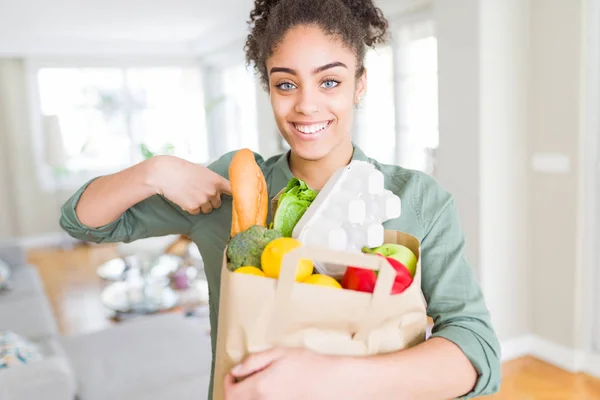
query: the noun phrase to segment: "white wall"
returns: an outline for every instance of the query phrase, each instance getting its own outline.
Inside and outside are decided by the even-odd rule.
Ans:
[[[577,218],[579,204],[580,170],[580,144],[582,129],[580,114],[582,108],[580,79],[583,60],[582,45],[582,8],[583,0],[532,0],[531,93],[530,128],[530,156],[540,153],[555,153],[563,155],[570,160],[570,170],[563,173],[550,173],[542,171],[531,171],[529,176],[532,206],[530,215],[532,264],[532,328],[534,333],[556,343],[572,348],[576,347],[576,309],[578,265],[578,233],[580,229]]]
[[[504,340],[522,335],[528,331],[531,318],[529,303],[530,274],[527,175],[529,64],[529,51],[530,13],[528,0],[495,0],[482,2],[480,10],[480,119],[479,132],[480,136],[481,242],[481,280],[499,336]]]
[[[600,355],[600,249],[597,245],[597,241],[600,236],[600,180],[598,176],[597,161],[600,154],[600,87],[600,71],[598,67],[600,63],[600,0],[588,0],[583,11],[587,26],[585,36],[585,52],[586,62],[584,79],[582,83],[585,87],[584,98],[586,102],[584,117],[585,125],[585,137],[581,142],[582,164],[584,171],[583,192],[581,198],[580,219],[585,227],[580,244],[582,252],[581,256],[582,268],[580,272],[584,279],[579,279],[580,285],[577,291],[581,293],[578,304],[581,308],[578,322],[580,329],[578,336],[581,340],[583,346],[591,346],[596,354]],[[593,321],[589,319],[589,315],[594,315]]]
[[[480,249],[480,168],[479,146],[480,140],[479,128],[480,120],[479,13],[478,0],[456,0],[451,2],[440,0],[435,2],[434,14],[438,44],[440,145],[437,155],[436,178],[455,196],[467,242],[466,247],[467,256],[479,275],[481,270]]]
[[[528,295],[527,211],[526,172],[527,126],[526,112],[527,86],[528,2],[524,0],[456,0],[451,2],[440,0],[435,2],[435,12],[439,51],[440,97],[440,145],[437,162],[437,178],[456,198],[467,241],[467,256],[477,271],[500,339],[507,340],[527,333],[529,320]]]
[[[585,225],[583,190],[585,181],[584,166],[590,171],[596,168],[597,160],[584,160],[584,154],[597,154],[585,147],[599,141],[585,138],[586,124],[597,119],[598,108],[588,109],[594,115],[586,115],[587,78],[583,73],[588,67],[584,45],[586,13],[585,4],[595,3],[595,25],[600,30],[599,1],[592,0],[435,0],[435,12],[439,44],[440,80],[440,144],[438,164],[438,178],[456,197],[468,240],[468,254],[478,270],[495,326],[502,342],[504,355],[510,357],[531,354],[573,371],[584,370],[600,376],[600,356],[590,355],[591,297],[584,292],[598,267],[584,246],[590,234]],[[559,156],[559,161],[539,167],[531,161],[549,154]],[[560,160],[567,160],[567,168],[562,170]],[[597,183],[591,182],[588,187],[598,189]],[[597,44],[600,31],[593,35]]]

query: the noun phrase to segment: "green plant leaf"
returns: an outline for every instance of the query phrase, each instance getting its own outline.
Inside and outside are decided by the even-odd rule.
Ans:
[[[142,156],[146,159],[148,159],[154,157],[155,155],[154,153],[150,151],[146,144],[142,143],[140,145],[140,149]]]

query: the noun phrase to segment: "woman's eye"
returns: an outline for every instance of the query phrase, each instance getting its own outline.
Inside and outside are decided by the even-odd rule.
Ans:
[[[295,88],[295,84],[294,86],[293,84],[288,82],[284,82],[284,83],[279,84],[276,86],[280,89],[285,91],[292,90]]]
[[[328,80],[324,82],[323,82],[322,86],[327,89],[330,89],[336,87],[339,83],[338,81],[332,80]]]

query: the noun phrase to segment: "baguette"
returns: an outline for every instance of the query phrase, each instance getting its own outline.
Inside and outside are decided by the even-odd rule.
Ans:
[[[231,186],[233,200],[232,203],[232,214],[231,237],[232,237],[254,225],[266,226],[266,222],[268,211],[268,192],[265,178],[260,168],[256,162],[255,157],[252,151],[248,149],[241,149],[236,152],[233,157],[229,169],[229,178]]]

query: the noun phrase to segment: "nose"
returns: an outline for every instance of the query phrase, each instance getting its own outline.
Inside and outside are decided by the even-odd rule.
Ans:
[[[300,114],[309,115],[313,114],[319,111],[318,97],[318,93],[314,93],[310,88],[303,88],[299,93],[295,107],[295,111]]]

